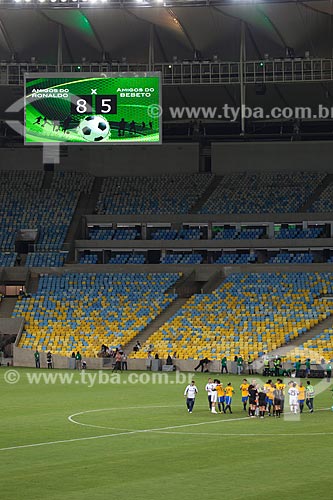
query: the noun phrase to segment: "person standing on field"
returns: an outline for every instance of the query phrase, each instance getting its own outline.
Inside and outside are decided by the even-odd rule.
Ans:
[[[310,381],[307,381],[306,390],[306,404],[308,407],[310,412],[313,413],[314,409],[314,402],[313,404],[314,399],[315,391],[313,386]]]
[[[49,350],[46,356],[47,360],[47,367],[48,369],[52,369],[53,367],[53,363],[51,350],[50,352]]]
[[[195,380],[192,380],[191,384],[189,384],[186,388],[184,392],[184,396],[186,397],[186,402],[187,408],[189,413],[192,413],[195,401],[195,398],[198,393],[198,390],[195,384]]]
[[[226,356],[224,356],[221,361],[221,374],[225,373],[223,372],[225,371],[228,375],[227,360]]]
[[[81,370],[81,366],[82,358],[81,354],[78,350],[75,357],[76,363],[75,361],[76,369]]]
[[[37,348],[34,354],[35,364],[36,368],[40,368],[40,355],[38,350]]]
[[[211,412],[212,407],[211,398],[214,385],[212,380],[213,379],[209,378],[207,383],[205,387],[205,390],[207,394],[208,400],[209,409]]]

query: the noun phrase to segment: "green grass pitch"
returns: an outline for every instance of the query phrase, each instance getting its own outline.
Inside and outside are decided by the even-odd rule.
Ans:
[[[1,411],[0,454],[1,497],[5,500],[21,499],[80,500],[113,498],[117,500],[198,499],[298,499],[329,498],[332,493],[331,467],[333,438],[332,388],[330,384],[318,381],[314,414],[307,411],[296,420],[268,417],[263,420],[248,418],[242,408],[239,386],[243,377],[223,375],[219,377],[224,384],[231,381],[235,389],[232,415],[214,415],[209,412],[204,388],[208,374],[194,374],[199,391],[193,414],[187,412],[183,395],[187,381],[178,385],[175,373],[168,375],[167,383],[159,384],[147,381],[131,384],[128,376],[134,372],[119,374],[119,383],[96,383],[90,388],[75,371],[73,383],[30,384],[27,377],[33,374],[48,374],[47,370],[17,369],[21,380],[14,385],[5,382],[9,368],[0,368]],[[73,372],[53,370],[52,374],[73,376]],[[99,372],[86,372],[97,377]],[[102,372],[110,377],[110,372]]]

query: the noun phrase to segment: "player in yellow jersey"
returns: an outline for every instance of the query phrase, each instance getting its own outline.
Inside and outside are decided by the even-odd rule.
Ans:
[[[225,390],[222,383],[218,380],[218,382],[216,386],[217,396],[218,408],[220,413],[222,413],[222,409],[224,414],[225,412]]]
[[[232,401],[232,397],[234,393],[234,389],[229,381],[225,389],[225,402],[226,406],[225,407],[225,412],[228,408],[229,410],[229,412],[232,413],[231,406]]]
[[[273,383],[271,381],[271,383],[267,388],[268,409],[268,416],[271,416],[272,414],[272,409],[274,415],[274,393],[275,387]]]
[[[305,392],[306,390],[302,383],[303,382],[300,382],[297,388],[299,393],[298,396],[298,402],[300,410],[300,413],[302,413],[304,408],[305,396]]]
[[[242,400],[243,406],[243,410],[246,411],[247,409],[246,407],[247,405],[249,394],[248,390],[250,385],[247,380],[248,379],[243,379],[243,381],[241,385],[240,386]]]

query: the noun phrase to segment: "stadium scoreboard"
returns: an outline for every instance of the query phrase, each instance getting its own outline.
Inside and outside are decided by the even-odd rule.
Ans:
[[[112,143],[123,144],[161,143],[162,132],[161,105],[161,84],[160,73],[154,72],[147,73],[109,73],[96,75],[80,73],[25,74],[25,144],[65,143],[82,144],[108,144]]]

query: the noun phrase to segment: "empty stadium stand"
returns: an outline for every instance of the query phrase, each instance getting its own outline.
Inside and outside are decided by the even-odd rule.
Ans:
[[[332,293],[332,273],[301,273],[292,273],[232,274],[211,294],[193,295],[174,316],[149,338],[138,355],[145,358],[148,350],[153,350],[163,357],[176,352],[179,359],[195,359],[207,357],[212,360],[219,359],[224,355],[231,359],[236,355],[257,357],[297,338],[312,327],[328,317],[333,309],[333,305],[321,297]]]
[[[137,177],[109,177],[104,179],[96,210],[98,214],[161,214],[190,213],[191,209],[200,198],[214,178],[211,174],[192,174],[192,175]]]
[[[224,176],[220,183],[200,210],[200,214],[212,214],[216,213],[227,214],[235,214],[242,213],[246,214],[257,213],[289,213],[298,211],[315,190],[325,177],[324,173],[301,172],[287,173],[281,173],[270,174],[258,173],[244,173]]]
[[[68,356],[73,351],[79,350],[85,357],[97,357],[103,343],[113,348],[126,344],[140,332],[176,298],[176,294],[168,293],[168,289],[180,278],[181,273],[121,273],[107,274],[85,273],[66,273],[60,276],[46,274],[41,276],[37,292],[30,297],[18,300],[12,317],[24,316],[25,320],[25,330],[21,338],[19,347],[26,349],[37,349],[44,351],[51,349],[53,353]]]

